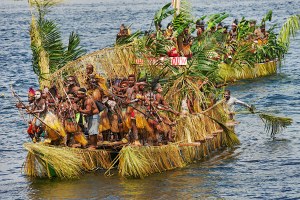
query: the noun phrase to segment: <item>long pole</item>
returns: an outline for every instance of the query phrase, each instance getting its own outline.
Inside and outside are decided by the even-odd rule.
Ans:
[[[30,113],[30,111],[20,98],[13,89],[11,84],[11,88],[10,88],[14,97],[18,99],[17,100],[23,105],[27,112],[28,110],[29,114],[33,115],[34,117],[40,121],[41,121],[41,123],[49,128],[55,132],[60,138],[62,137],[59,132],[55,130],[44,122],[41,118],[40,118],[34,113]]]

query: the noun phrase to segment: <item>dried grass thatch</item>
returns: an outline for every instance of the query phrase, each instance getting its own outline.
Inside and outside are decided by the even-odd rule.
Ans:
[[[83,162],[83,165],[86,171],[92,171],[96,170],[100,168],[107,169],[111,166],[111,159],[110,154],[108,151],[104,150],[96,150],[82,149],[72,148],[68,148],[70,152],[71,151],[76,152],[81,158]]]
[[[135,147],[130,146],[124,147],[120,152],[113,165],[118,162],[119,162],[118,170],[120,175],[124,177],[143,178],[151,174],[156,173],[160,173],[167,170],[171,170],[177,168],[181,168],[185,166],[189,163],[191,163],[197,160],[200,160],[208,156],[214,151],[221,147],[221,133],[220,133],[214,137],[209,138],[205,140],[201,143],[184,143],[164,145],[163,146]],[[111,167],[105,174],[110,174]]]
[[[26,175],[36,177],[49,177],[47,178],[56,177],[69,179],[74,178],[78,178],[83,173],[89,171],[93,171],[102,168],[107,169],[111,164],[110,152],[103,150],[74,149],[76,148],[47,146],[41,143],[27,143],[23,145],[28,152],[28,153],[24,167],[24,171]]]
[[[254,67],[250,67],[246,66],[241,68],[234,68],[224,63],[220,64],[220,66],[219,75],[226,81],[231,81],[245,79],[253,79],[253,78],[265,76],[276,73],[277,69],[277,62],[275,61],[268,61],[270,62],[261,63],[257,63]]]
[[[150,174],[164,171],[169,170],[176,168],[180,168],[185,166],[185,163],[180,153],[180,149],[179,149],[178,145],[172,144],[167,145],[159,146],[153,146],[133,147],[131,146],[123,147],[118,156],[116,160],[118,159],[119,163],[118,170],[119,168],[119,174],[124,177],[144,178],[146,176],[150,175]],[[108,173],[110,169],[106,172]],[[116,163],[117,161],[113,162]]]
[[[116,46],[111,48],[107,48],[99,50],[87,55],[83,56],[76,60],[69,63],[62,68],[58,70],[50,76],[51,85],[56,85],[59,89],[63,88],[63,81],[66,76],[73,75],[77,77],[79,83],[82,87],[86,87],[86,82],[85,84],[86,77],[87,79],[85,69],[88,64],[92,64],[94,67],[96,72],[100,74],[105,77],[114,78],[127,77],[128,75],[136,73],[136,70],[133,64],[135,63],[135,58],[132,45],[128,44],[130,45]]]
[[[82,160],[80,156],[74,152],[68,151],[64,148],[52,147],[48,146],[38,143],[39,144],[31,143],[24,144],[24,149],[28,150],[28,153],[24,167],[25,173],[30,176],[39,177],[47,176],[49,178],[56,176],[60,178],[64,178],[68,179],[77,178],[83,173]]]

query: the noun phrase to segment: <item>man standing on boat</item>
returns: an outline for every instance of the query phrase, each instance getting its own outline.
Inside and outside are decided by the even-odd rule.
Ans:
[[[89,148],[92,149],[96,149],[97,145],[97,141],[98,129],[100,121],[99,111],[94,100],[91,97],[87,96],[86,92],[87,92],[85,88],[80,88],[77,93],[77,96],[80,100],[81,105],[78,110],[81,113],[86,116],[87,121],[88,125],[88,130],[90,146]]]
[[[46,114],[47,110],[46,104],[46,100],[42,98],[42,91],[40,90],[36,90],[35,93],[35,99],[33,103],[32,109],[27,111],[29,114],[33,114],[36,116],[32,121],[33,127],[32,125],[33,130],[35,133],[35,138],[32,140],[36,141],[39,141],[40,136],[44,130],[42,122],[39,120],[43,120]]]
[[[236,98],[231,96],[230,91],[231,90],[225,90],[224,96],[225,100],[225,102],[228,108],[229,114],[230,119],[233,119],[234,113],[235,109],[234,111],[234,106],[235,104],[239,104],[243,106],[248,108],[250,112],[254,113],[254,109],[253,106],[250,105],[244,102],[239,100]]]

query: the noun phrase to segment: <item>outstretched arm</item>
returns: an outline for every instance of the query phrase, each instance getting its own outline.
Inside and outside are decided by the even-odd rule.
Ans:
[[[235,102],[233,103],[238,104],[239,104],[244,106],[250,109],[251,109],[251,106],[248,104],[240,100],[236,99],[235,98]]]

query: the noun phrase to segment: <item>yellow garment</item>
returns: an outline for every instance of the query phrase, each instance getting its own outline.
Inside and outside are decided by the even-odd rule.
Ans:
[[[75,133],[74,136],[74,140],[79,143],[83,146],[86,146],[88,142],[83,133],[81,132],[79,133]]]
[[[66,133],[62,124],[59,120],[57,116],[50,112],[48,112],[44,120],[44,123],[48,125],[46,127],[45,129],[47,133],[49,139],[51,139],[53,141],[64,138],[66,135]]]
[[[98,74],[95,74],[95,78],[98,82],[98,84],[103,91],[105,95],[108,95],[109,94],[108,89],[106,83],[106,79]]]
[[[111,127],[110,128],[110,123],[107,115],[107,111],[103,111],[101,114],[100,119],[99,131],[100,133],[110,129]]]
[[[143,129],[145,127],[144,122],[144,118],[143,114],[139,113],[136,113],[136,117],[135,115],[136,121],[136,125],[138,129]]]

